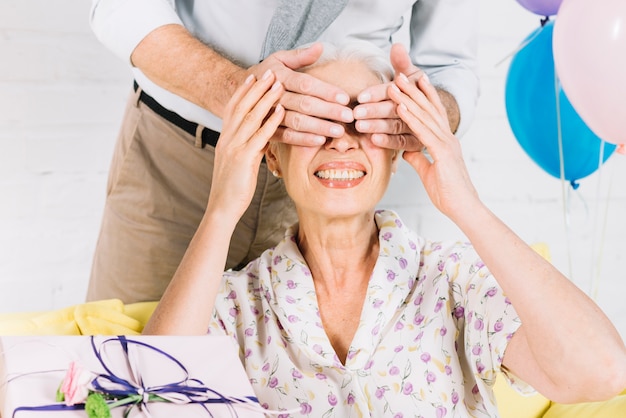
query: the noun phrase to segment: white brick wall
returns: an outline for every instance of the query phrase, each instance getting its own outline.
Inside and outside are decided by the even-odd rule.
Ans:
[[[127,67],[99,44],[88,28],[89,0],[1,0],[0,5],[0,312],[54,309],[81,302],[84,296],[104,199],[104,191],[109,161],[131,78]],[[626,338],[626,306],[622,301],[626,288],[625,258],[626,242],[626,189],[623,184],[626,174],[626,157],[616,155],[598,172],[581,182],[581,187],[563,204],[561,182],[545,173],[528,158],[511,133],[504,108],[504,88],[509,59],[500,64],[539,23],[540,18],[523,9],[515,0],[482,1],[480,49],[482,92],[476,119],[470,131],[462,140],[470,171],[483,198],[495,212],[528,242],[546,242],[550,247],[554,263],[585,291],[589,291],[595,267],[600,267],[598,301]],[[458,229],[433,209],[414,174],[404,165],[396,176],[383,205],[397,209],[410,224],[428,237],[461,238]],[[566,227],[564,211],[570,220]]]

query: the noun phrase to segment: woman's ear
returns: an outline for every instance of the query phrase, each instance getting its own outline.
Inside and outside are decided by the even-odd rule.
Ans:
[[[397,172],[398,163],[401,152],[400,150],[394,150],[392,156],[392,162],[391,169],[391,173],[394,174]]]
[[[269,171],[273,173],[280,173],[280,169],[278,161],[277,153],[278,149],[278,143],[270,142],[265,152],[265,158]]]

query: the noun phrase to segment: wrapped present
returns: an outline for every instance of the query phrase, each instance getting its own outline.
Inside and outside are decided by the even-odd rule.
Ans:
[[[0,418],[60,417],[147,417],[264,417],[266,411],[260,406],[237,355],[237,348],[231,337],[205,336],[130,336],[126,337],[82,336],[15,337],[0,336]]]

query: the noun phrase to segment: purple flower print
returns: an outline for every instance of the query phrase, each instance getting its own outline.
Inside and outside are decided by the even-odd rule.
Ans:
[[[432,383],[436,381],[436,375],[432,372],[429,371],[426,376],[426,379],[428,383]]]
[[[406,382],[403,385],[403,387],[402,391],[404,395],[411,395],[413,392],[413,387],[411,383],[410,382]]]
[[[288,321],[291,323],[295,323],[300,321],[299,317],[295,315],[289,315],[288,317]]]
[[[265,363],[262,367],[262,371],[266,372],[269,371],[270,367],[270,364],[269,363]]]
[[[411,240],[409,240],[409,246],[412,250],[416,250],[417,248],[416,244]]]
[[[380,400],[381,399],[384,397],[385,393],[385,389],[382,387],[378,387],[375,393],[376,398]]]
[[[474,328],[479,331],[482,331],[484,328],[484,323],[482,319],[478,318],[477,318],[474,324]]]
[[[447,328],[444,326],[440,329],[439,334],[440,332],[440,336],[445,336],[447,333]]]
[[[294,281],[290,279],[290,280],[287,281],[287,288],[290,289],[295,289],[297,287]]]
[[[454,405],[456,405],[457,404],[459,400],[459,396],[457,392],[453,390],[451,397],[451,400]]]
[[[323,351],[322,346],[318,344],[314,344],[312,348],[313,348],[314,352],[321,355]]]
[[[507,305],[511,305],[511,302],[509,298],[507,297],[505,297],[505,302]]]
[[[403,329],[404,327],[404,323],[399,320],[400,321],[396,322],[395,327],[394,326],[395,331],[399,331]]]
[[[445,264],[443,261],[439,261],[437,267],[440,272],[442,272],[444,270]]]
[[[353,405],[355,402],[355,397],[353,393],[351,392],[350,392],[347,397],[347,401],[346,399],[348,405]]]
[[[235,290],[231,290],[227,296],[227,299],[231,299],[232,300],[237,298],[237,294]]]
[[[320,373],[319,372],[315,374],[316,378],[320,380],[326,380],[327,378],[326,374]]]
[[[303,378],[303,376],[300,371],[296,369],[292,369],[292,377],[295,379],[299,379]]]
[[[310,414],[312,411],[312,406],[306,402],[304,402],[300,404],[300,410],[301,414],[306,415]]]
[[[403,418],[403,414],[400,412],[399,412],[395,414],[394,417],[395,418]]]
[[[297,302],[296,299],[294,299],[291,295],[287,295],[286,298],[286,302],[290,304],[295,304]]]
[[[441,406],[440,406],[436,408],[436,417],[438,418],[442,418],[446,416],[447,414],[447,410],[445,407]]]
[[[456,306],[454,310],[454,314],[455,318],[459,319],[463,317],[465,311],[463,306]]]
[[[414,341],[420,341],[423,336],[424,332],[422,331],[420,331],[416,337],[415,336]]]
[[[337,405],[337,398],[333,393],[329,393],[328,398],[327,397],[329,405],[333,406],[333,407]]]
[[[423,293],[419,293],[413,303],[414,303],[415,306],[419,306],[423,301]]]
[[[479,389],[477,385],[474,385],[472,389],[472,394],[476,395],[477,394],[479,393]]]
[[[446,375],[450,376],[452,373],[452,368],[448,365],[447,364],[444,368]]]
[[[443,305],[443,300],[440,298],[439,298],[435,305],[434,312],[436,313],[440,311]]]
[[[374,300],[372,304],[373,308],[377,309],[381,307],[384,303],[384,301],[380,299],[376,298]]]
[[[281,259],[281,257],[279,256],[275,256],[273,260],[273,265],[278,265],[280,263]]]
[[[386,241],[389,241],[393,236],[394,235],[390,232],[386,232],[382,235],[382,239]]]
[[[229,311],[229,315],[235,318],[236,316],[237,318],[238,313],[238,309],[236,308],[230,308]]]
[[[418,313],[414,318],[413,322],[414,322],[415,325],[420,325],[423,321],[425,316],[420,313]]]
[[[486,296],[491,297],[495,296],[498,292],[498,289],[495,287],[493,287],[487,290],[489,291],[486,292]]]
[[[400,371],[398,367],[396,366],[392,366],[389,370],[389,374],[393,376],[394,376],[398,375]]]
[[[244,332],[246,336],[250,337],[254,335],[254,331],[253,328],[246,328],[245,332]]]
[[[390,270],[387,270],[387,280],[391,282],[392,281],[397,277],[397,275],[394,271]]]
[[[270,378],[268,386],[271,388],[275,388],[278,384],[278,379],[275,377],[271,377],[273,378]]]
[[[251,313],[256,316],[257,315],[259,314],[259,310],[254,306],[251,306],[250,309]]]
[[[245,358],[249,358],[252,354],[252,350],[248,349],[246,349],[245,352]]]
[[[494,331],[496,332],[500,332],[503,330],[504,326],[504,325],[501,319],[499,319],[495,322],[494,327]]]
[[[476,367],[477,371],[479,374],[483,372],[485,369],[486,368],[484,364],[483,364],[480,360],[476,362]]]
[[[398,261],[399,263],[400,268],[403,270],[407,268],[408,264],[407,260],[406,259],[401,257]]]
[[[370,370],[373,365],[373,359],[372,361],[371,359],[367,361],[364,367],[364,370]]]
[[[482,353],[482,348],[480,344],[476,344],[472,349],[472,352],[473,354],[478,356],[479,355]]]
[[[428,363],[431,359],[431,355],[427,352],[425,352],[420,356],[421,360],[425,363]]]
[[[371,334],[374,336],[378,335],[378,334],[380,331],[380,325],[378,324],[372,329]]]
[[[399,345],[395,347],[394,350],[395,353],[398,353],[404,349],[403,345]]]
[[[401,220],[396,218],[394,222],[395,222],[395,223],[398,228],[402,228],[402,224]]]

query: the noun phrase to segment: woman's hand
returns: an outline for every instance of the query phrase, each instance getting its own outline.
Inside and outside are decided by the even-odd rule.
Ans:
[[[269,140],[273,136],[284,117],[286,110],[278,103],[284,91],[282,84],[277,80],[273,72],[269,70],[257,82],[251,74],[238,89],[228,104],[225,111],[223,127],[215,152],[213,177],[207,211],[217,214],[236,223],[248,207],[253,196],[257,181],[259,167]]]
[[[422,151],[404,151],[403,158],[413,166],[419,175],[430,198],[437,208],[453,220],[467,212],[467,208],[479,201],[462,156],[461,148],[459,142],[450,129],[446,111],[435,88],[429,82],[427,77],[424,73],[417,82],[412,81],[400,73],[388,90],[391,100],[397,104],[396,113],[428,151],[431,159]]]

